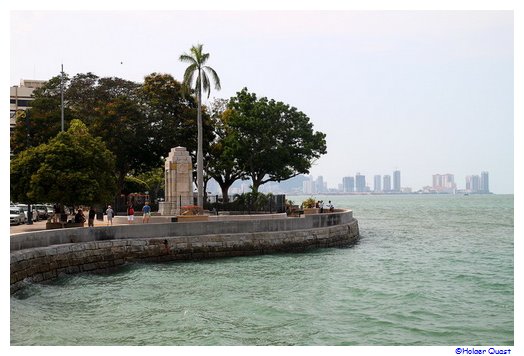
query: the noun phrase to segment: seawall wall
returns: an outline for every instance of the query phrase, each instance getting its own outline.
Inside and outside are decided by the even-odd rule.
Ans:
[[[11,260],[10,264],[11,294],[23,287],[25,282],[40,282],[52,279],[62,274],[101,271],[114,268],[129,262],[138,261],[163,261],[186,260],[254,255],[281,252],[300,252],[311,248],[345,246],[355,242],[359,236],[358,221],[354,219],[350,210],[343,210],[328,214],[317,214],[300,218],[289,218],[275,219],[151,224],[88,228],[73,228],[11,235]]]

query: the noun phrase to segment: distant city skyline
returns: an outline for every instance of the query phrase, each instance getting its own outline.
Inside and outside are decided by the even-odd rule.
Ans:
[[[489,176],[489,172],[483,171],[478,175],[475,174],[464,177],[464,184],[457,184],[454,175],[449,173],[443,174],[437,173],[428,178],[428,184],[420,187],[397,186],[397,189],[392,182],[392,176],[397,176],[397,181],[400,182],[402,178],[402,172],[397,170],[391,175],[377,175],[367,178],[365,174],[358,172],[353,176],[344,176],[340,182],[329,182],[325,180],[323,176],[301,175],[280,183],[274,182],[268,183],[260,187],[260,192],[305,194],[308,195],[328,193],[405,193],[444,193],[448,194],[461,193],[477,193],[482,194],[489,193],[493,193],[490,189]],[[242,181],[238,180],[231,188],[229,193],[232,195],[250,191],[250,180]],[[222,194],[217,183],[211,180],[208,186],[208,191],[213,194]],[[300,181],[294,184],[289,182]]]

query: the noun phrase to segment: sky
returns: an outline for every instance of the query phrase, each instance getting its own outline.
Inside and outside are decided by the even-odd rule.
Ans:
[[[281,7],[243,9],[232,7],[192,10],[177,8],[150,7],[131,10],[114,7],[103,7],[99,5],[56,11],[60,7],[19,7],[11,9],[9,30],[10,62],[9,85],[18,85],[21,79],[47,79],[59,74],[61,63],[68,75],[91,72],[101,77],[115,76],[138,82],[152,72],[168,73],[181,80],[186,65],[177,58],[199,42],[210,55],[208,64],[216,70],[221,79],[222,91],[212,91],[211,98],[229,98],[245,87],[252,92],[291,105],[308,115],[316,130],[327,134],[327,153],[314,163],[310,173],[316,178],[321,174],[330,187],[336,188],[344,176],[354,176],[357,172],[366,175],[367,184],[373,189],[373,176],[389,174],[398,169],[402,175],[402,186],[415,190],[432,185],[432,174],[454,174],[458,188],[465,189],[465,177],[489,171],[491,192],[514,193],[514,12],[505,10],[482,11],[474,7],[445,10],[359,10],[331,7],[320,9]]]

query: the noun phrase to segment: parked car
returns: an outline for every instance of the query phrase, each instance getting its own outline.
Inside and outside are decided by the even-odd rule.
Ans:
[[[45,206],[46,206],[48,217],[53,216],[54,214],[54,210],[53,205],[46,204]]]
[[[21,209],[23,212],[27,223],[28,218],[27,209],[27,205],[25,204],[18,204],[20,205],[16,205],[16,207]],[[34,222],[38,221],[38,214],[34,211],[34,207],[32,210],[32,218],[33,222]]]
[[[48,218],[47,206],[39,204],[35,204],[34,206],[33,204],[33,211],[37,213],[38,215],[38,219],[40,220],[44,220]]]
[[[15,206],[11,206],[10,209],[10,224],[13,225],[17,225],[26,223],[27,220],[22,209],[19,208]]]

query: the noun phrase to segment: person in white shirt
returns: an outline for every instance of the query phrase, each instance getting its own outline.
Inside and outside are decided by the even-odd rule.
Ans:
[[[114,212],[109,204],[108,207],[106,211],[107,219],[107,225],[112,225],[112,221],[114,216]]]

